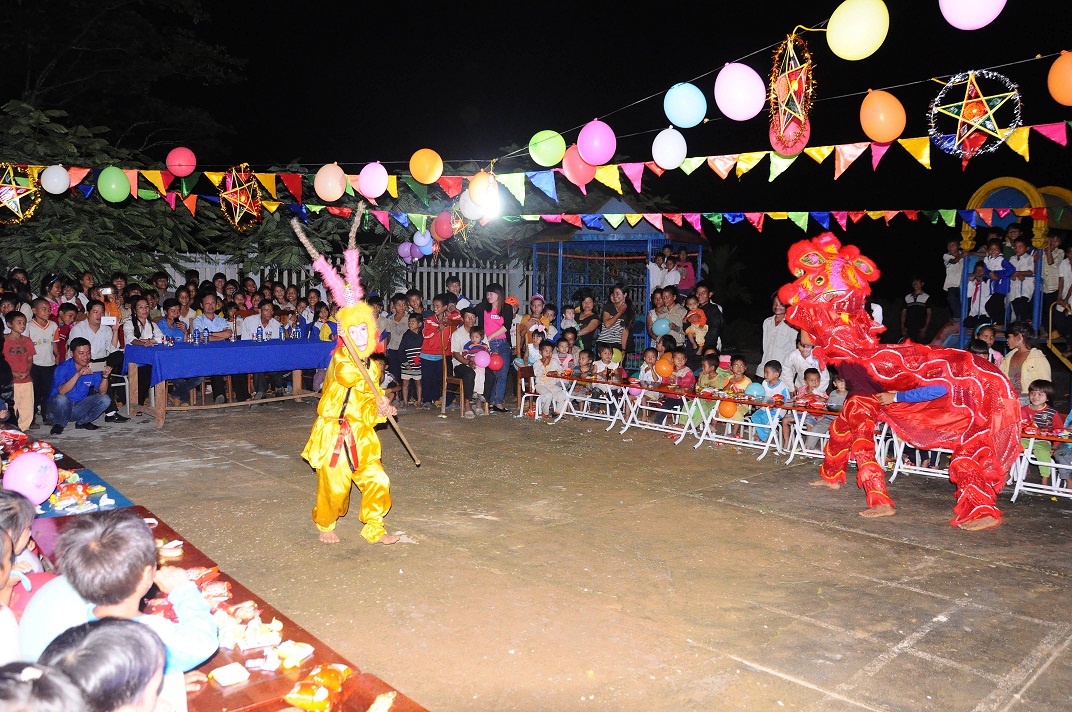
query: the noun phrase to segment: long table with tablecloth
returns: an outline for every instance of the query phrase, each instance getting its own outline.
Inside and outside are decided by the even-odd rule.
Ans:
[[[132,412],[145,411],[155,416],[157,427],[162,427],[168,407],[166,381],[182,378],[219,375],[230,375],[279,371],[293,371],[293,394],[267,399],[259,402],[300,398],[309,394],[302,389],[301,370],[326,368],[336,343],[314,340],[286,339],[262,342],[221,340],[203,344],[178,343],[173,346],[158,345],[149,346],[128,345],[125,349],[123,370],[128,378],[128,398],[135,402],[138,389],[138,365],[151,365],[151,383],[155,390],[154,405],[148,407],[134,406]],[[238,403],[206,404],[199,406],[171,406],[171,410],[193,410],[234,406]]]

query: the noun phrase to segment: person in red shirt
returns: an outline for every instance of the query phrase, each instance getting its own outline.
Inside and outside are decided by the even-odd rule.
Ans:
[[[27,431],[34,419],[34,405],[33,384],[31,376],[32,359],[36,352],[32,339],[26,336],[27,320],[24,314],[18,311],[12,311],[5,316],[6,323],[11,330],[5,337],[3,343],[3,356],[11,370],[14,389],[14,402],[19,430]]]
[[[450,339],[448,327],[445,323],[445,307],[450,301],[442,295],[437,295],[432,301],[432,313],[423,320],[422,336],[423,340],[420,357],[421,373],[422,408],[429,409],[442,394],[444,355],[449,353]]]
[[[77,308],[72,304],[60,304],[58,313],[59,325],[56,336],[57,342],[57,364],[63,362],[67,357],[67,344],[69,340],[69,335],[78,314]]]

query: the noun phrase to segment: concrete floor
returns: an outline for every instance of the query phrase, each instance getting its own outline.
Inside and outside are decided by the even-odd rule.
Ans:
[[[950,528],[953,488],[945,481],[905,476],[892,485],[898,516],[874,521],[860,518],[864,495],[852,485],[837,491],[808,487],[816,463],[785,464],[731,448],[678,446],[656,432],[605,433],[599,423],[574,421],[552,426],[502,415],[468,421],[421,411],[400,418],[424,465],[415,469],[390,430],[381,433],[395,506],[387,520],[389,532],[405,532],[414,543],[372,547],[359,538],[356,505],[339,526],[342,545],[320,546],[309,517],[316,481],[299,454],[314,416],[314,400],[170,416],[161,432],[145,417],[92,432],[70,430],[53,441],[137,502],[149,507],[241,581],[358,664],[431,709],[808,710],[1069,710],[1072,706],[1071,501],[1027,496],[1012,504],[1004,493],[1005,525],[991,532],[969,533]]]

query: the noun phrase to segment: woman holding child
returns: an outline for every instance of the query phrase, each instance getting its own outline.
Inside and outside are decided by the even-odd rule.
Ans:
[[[506,412],[504,404],[511,353],[508,335],[512,326],[514,314],[513,309],[506,301],[504,288],[499,283],[489,283],[485,289],[484,299],[474,308],[479,320],[479,325],[484,333],[492,353],[500,356],[504,365],[499,371],[489,371],[494,375],[495,381],[490,397],[490,409],[496,412]]]
[[[595,313],[595,301],[591,293],[585,292],[580,295],[580,311],[576,317],[578,334],[577,339],[581,349],[594,350],[596,338],[601,318]]]

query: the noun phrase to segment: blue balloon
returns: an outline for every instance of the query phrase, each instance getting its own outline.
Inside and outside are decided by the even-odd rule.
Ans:
[[[745,390],[745,395],[754,399],[761,399],[765,397],[765,390],[761,383],[751,383]]]
[[[418,245],[421,254],[426,256],[432,254],[434,249],[434,241],[431,241],[425,244]]]
[[[654,321],[652,325],[652,333],[659,337],[667,334],[670,332],[670,321],[666,318],[661,318]]]
[[[703,91],[691,83],[680,83],[673,86],[666,94],[664,98],[664,112],[671,123],[680,128],[690,128],[699,124],[704,119],[707,109],[707,102]]]

